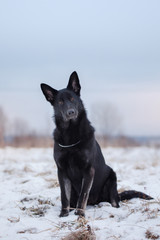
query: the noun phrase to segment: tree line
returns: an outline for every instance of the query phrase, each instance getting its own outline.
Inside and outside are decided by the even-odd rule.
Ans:
[[[123,134],[122,123],[122,118],[116,106],[110,103],[106,102],[102,102],[93,104],[90,110],[90,117],[92,124],[96,130],[95,134],[97,139],[101,145],[105,147],[108,146],[134,146],[138,144],[132,139],[127,137]],[[5,112],[3,108],[0,105],[0,148],[7,145],[17,147],[48,147],[53,146],[53,140],[51,135],[46,134],[46,136],[40,133],[37,134],[36,131],[30,129],[29,124],[23,119],[18,118],[10,121]]]

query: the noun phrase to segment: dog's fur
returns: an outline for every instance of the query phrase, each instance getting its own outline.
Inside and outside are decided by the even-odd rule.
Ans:
[[[117,180],[115,172],[106,164],[99,145],[95,139],[94,133],[94,129],[87,118],[86,112],[81,99],[80,98],[80,92],[81,88],[77,73],[73,72],[70,77],[67,88],[58,91],[45,84],[41,84],[41,88],[46,98],[54,108],[56,128],[54,132],[54,156],[58,170],[58,175],[61,191],[61,199],[62,207],[60,215],[62,217],[68,215],[70,210],[76,208],[75,214],[82,216],[85,214],[85,209],[87,204],[97,204],[104,201],[110,202],[113,207],[119,207],[119,200],[130,199],[136,197],[147,199],[153,199],[149,196],[138,191],[126,191],[120,194],[117,191]]]

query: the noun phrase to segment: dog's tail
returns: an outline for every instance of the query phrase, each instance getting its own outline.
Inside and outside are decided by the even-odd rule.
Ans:
[[[119,199],[120,201],[127,200],[135,198],[139,198],[147,200],[151,200],[154,199],[150,196],[142,192],[135,191],[133,190],[128,190],[130,191],[126,191],[119,193]]]

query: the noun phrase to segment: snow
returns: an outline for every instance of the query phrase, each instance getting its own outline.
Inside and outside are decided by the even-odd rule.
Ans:
[[[74,215],[74,211],[70,212],[70,216],[63,218],[59,218],[60,209],[61,205],[60,200],[60,191],[57,178],[57,171],[55,163],[53,159],[53,149],[49,148],[38,148],[28,149],[8,147],[0,150],[0,239],[5,240],[46,240],[61,239],[68,234],[82,228],[83,229],[89,225],[96,235],[96,239],[101,240],[107,239],[112,240],[118,239],[121,240],[147,239],[146,231],[150,231],[153,235],[147,237],[150,239],[160,239],[160,216],[160,193],[159,189],[160,179],[160,149],[149,148],[145,147],[133,148],[110,148],[102,149],[107,163],[116,171],[118,180],[118,187],[119,191],[132,189],[142,191],[154,197],[154,200],[148,201],[138,199],[134,199],[120,203],[121,207],[118,209],[114,208],[108,203],[104,202],[94,206],[88,206],[86,210],[86,219],[78,220],[76,215]]]

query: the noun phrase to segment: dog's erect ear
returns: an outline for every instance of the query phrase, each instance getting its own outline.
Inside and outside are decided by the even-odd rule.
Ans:
[[[55,98],[58,92],[58,91],[49,86],[49,85],[43,83],[39,86],[41,86],[41,89],[46,98],[47,102],[48,101],[53,105]]]
[[[80,85],[78,76],[76,72],[73,72],[70,77],[69,80],[68,84],[67,89],[74,91],[79,97],[80,95],[81,86]]]

